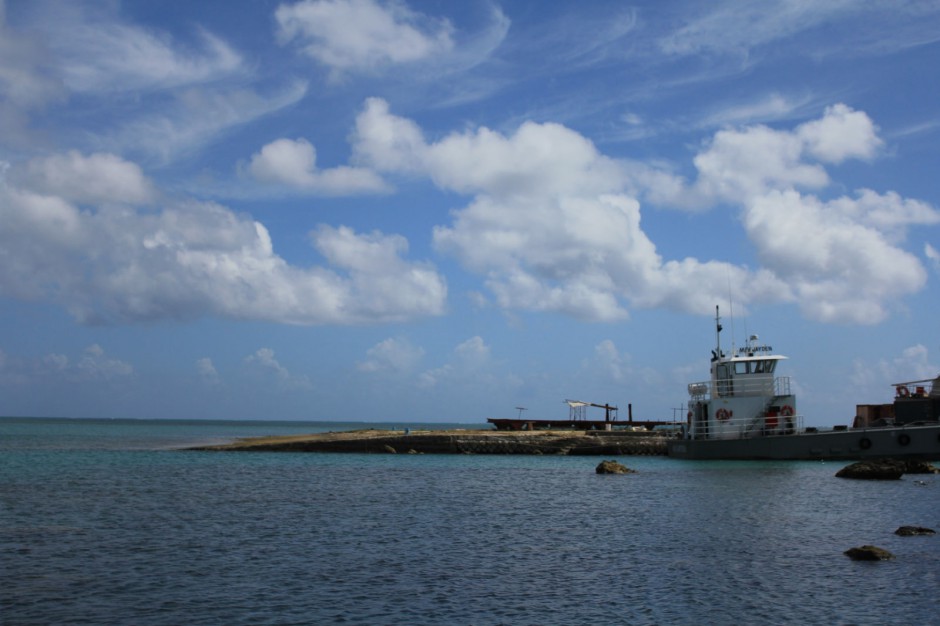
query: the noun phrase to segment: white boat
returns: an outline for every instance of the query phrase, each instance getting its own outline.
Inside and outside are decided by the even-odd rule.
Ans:
[[[759,343],[756,336],[750,337],[744,346],[727,355],[721,350],[720,334],[722,329],[716,306],[716,349],[712,353],[710,381],[690,383],[687,419],[678,438],[668,441],[667,448],[669,457],[689,459],[775,459],[783,460],[891,458],[940,460],[940,378],[895,384],[894,405],[874,405],[861,416],[857,416],[853,426],[837,426],[831,429],[805,427],[788,377],[776,376],[777,365],[788,357],[775,353],[771,347]],[[878,414],[878,419],[867,419],[872,414]]]

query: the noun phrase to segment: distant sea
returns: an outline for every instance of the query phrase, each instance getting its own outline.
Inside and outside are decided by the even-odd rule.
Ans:
[[[333,423],[0,418],[0,624],[240,625],[245,624],[940,624],[940,537],[899,537],[893,533],[902,524],[940,528],[940,476],[905,476],[901,481],[852,481],[833,477],[842,462],[695,462],[656,457],[619,457],[638,474],[599,477],[596,457],[196,452],[181,448],[249,436],[430,425]],[[852,562],[842,552],[866,543],[886,548],[897,556],[892,562]]]

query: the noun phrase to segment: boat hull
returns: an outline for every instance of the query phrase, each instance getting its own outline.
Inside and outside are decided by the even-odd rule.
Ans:
[[[908,426],[900,428],[873,428],[736,439],[674,439],[667,443],[667,456],[680,459],[711,460],[855,460],[871,458],[896,458],[929,460],[940,460],[940,424],[923,426]]]

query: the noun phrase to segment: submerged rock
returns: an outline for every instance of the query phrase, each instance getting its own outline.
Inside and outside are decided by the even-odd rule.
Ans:
[[[905,469],[905,463],[889,459],[882,459],[880,460],[869,460],[853,463],[839,470],[835,475],[835,477],[857,479],[882,480],[895,480],[900,479]]]
[[[623,474],[636,473],[636,471],[628,468],[618,462],[611,460],[604,460],[596,468],[596,474]]]
[[[894,533],[901,536],[911,536],[932,535],[937,534],[935,530],[929,528],[914,526],[901,526]]]
[[[880,547],[869,545],[852,548],[844,552],[844,554],[854,560],[876,561],[881,560],[889,560],[895,558],[892,553]]]
[[[384,451],[391,454],[396,454],[397,452],[395,448],[390,445],[387,444],[383,446]]]

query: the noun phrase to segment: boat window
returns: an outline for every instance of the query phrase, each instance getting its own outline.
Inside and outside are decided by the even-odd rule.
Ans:
[[[765,371],[765,361],[758,361],[753,364],[754,368],[754,370],[753,368],[754,373],[764,373]]]
[[[774,372],[777,361],[773,360],[769,360],[764,362],[765,367],[764,370],[767,373],[772,373]]]
[[[735,374],[745,374],[749,373],[749,362],[743,361],[745,362],[735,362]]]

